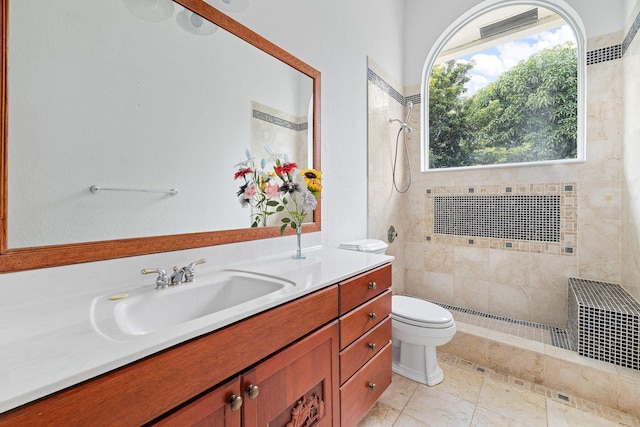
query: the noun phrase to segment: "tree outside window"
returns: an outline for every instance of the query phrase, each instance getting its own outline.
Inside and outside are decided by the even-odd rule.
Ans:
[[[519,38],[513,38],[513,32],[493,38],[493,45],[483,44],[481,49],[456,58],[435,62],[428,80],[428,132],[429,168],[444,168],[578,159],[578,50],[572,33],[565,24]],[[523,56],[518,62],[513,61],[516,55]],[[445,46],[444,51],[452,51]]]

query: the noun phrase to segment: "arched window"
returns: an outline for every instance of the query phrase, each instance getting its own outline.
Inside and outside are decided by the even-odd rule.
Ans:
[[[561,0],[545,1],[506,1],[488,0],[473,8],[452,24],[438,40],[427,57],[423,71],[422,97],[423,101],[422,133],[423,147],[423,170],[430,169],[584,161],[585,125],[585,32],[577,14]]]

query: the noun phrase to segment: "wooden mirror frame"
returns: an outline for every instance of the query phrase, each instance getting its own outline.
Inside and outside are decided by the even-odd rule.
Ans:
[[[280,236],[280,226],[227,230],[112,240],[12,249],[8,247],[7,229],[8,197],[8,101],[7,97],[8,17],[9,0],[0,0],[0,32],[2,39],[0,101],[0,171],[0,273],[11,272],[150,254],[255,240]],[[321,170],[320,127],[320,108],[321,86],[320,72],[201,0],[173,0],[177,3],[211,21],[221,28],[308,76],[313,80],[313,167]],[[318,204],[313,214],[313,222],[303,224],[303,232],[315,232],[321,230],[321,204],[319,199]],[[294,234],[295,230],[288,228],[284,234]]]

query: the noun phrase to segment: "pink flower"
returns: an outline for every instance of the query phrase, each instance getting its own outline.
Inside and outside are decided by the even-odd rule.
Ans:
[[[257,193],[257,187],[255,184],[251,184],[245,189],[244,194],[244,198],[246,199],[250,199],[254,197]]]
[[[277,185],[268,185],[265,189],[265,194],[267,199],[271,199],[278,196],[279,194],[279,186]]]

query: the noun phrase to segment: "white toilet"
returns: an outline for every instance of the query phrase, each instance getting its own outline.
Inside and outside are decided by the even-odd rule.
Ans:
[[[437,305],[424,300],[407,296],[393,295],[392,300],[392,311],[393,371],[401,375],[430,386],[438,385],[444,378],[443,372],[437,363],[436,346],[448,343],[456,333],[456,325],[452,315],[449,311]]]
[[[438,385],[444,378],[443,372],[437,363],[436,346],[448,343],[456,333],[456,325],[452,315],[449,311],[437,305],[424,300],[408,296],[393,295],[392,300],[392,335],[393,355],[392,368],[395,373],[430,386]],[[340,244],[339,248],[384,254],[388,245],[379,240],[368,239]]]

